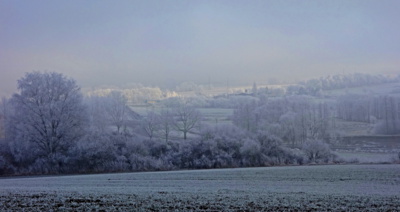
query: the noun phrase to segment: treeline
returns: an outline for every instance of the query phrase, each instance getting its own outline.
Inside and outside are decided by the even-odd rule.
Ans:
[[[330,151],[329,146],[317,138],[305,137],[299,149],[287,148],[283,140],[270,130],[262,130],[260,122],[256,121],[258,130],[249,125],[246,129],[239,122],[240,114],[235,113],[235,122],[239,127],[231,125],[208,125],[202,122],[202,115],[189,102],[182,100],[175,102],[172,106],[161,111],[149,111],[147,116],[141,116],[130,109],[124,95],[116,91],[104,96],[83,97],[74,80],[57,73],[48,73],[32,72],[18,81],[18,92],[9,99],[2,99],[0,139],[0,174],[38,174],[61,173],[86,173],[155,170],[240,167],[333,162],[336,158]],[[272,102],[269,109],[276,108],[275,113],[279,113],[280,107]],[[296,104],[291,106],[301,111]]]
[[[379,95],[375,96],[347,94],[339,97],[337,100],[318,100],[309,96],[300,95],[296,95],[281,97],[269,98],[261,96],[258,98],[249,98],[236,105],[234,111],[232,118],[233,123],[237,126],[249,132],[267,132],[278,137],[288,145],[292,147],[300,147],[308,140],[323,140],[330,143],[334,143],[341,138],[341,134],[337,129],[337,122],[364,122],[369,123],[371,129],[369,133],[373,135],[391,135],[400,134],[400,97],[388,95]]]
[[[358,95],[345,95],[338,98],[337,103],[337,117],[346,121],[353,121],[370,123],[374,125],[373,133],[378,134],[384,134],[388,135],[393,134],[400,134],[400,98],[396,96],[386,95],[380,96]]]
[[[85,92],[86,96],[97,97],[103,97],[108,96],[112,93],[120,93],[130,104],[141,105],[145,104],[150,101],[158,101],[169,98],[178,96],[177,92],[167,90],[163,90],[158,87],[147,87],[140,84],[133,84],[128,87],[124,88],[99,88],[90,90]]]
[[[271,97],[281,97],[289,95],[301,95],[320,96],[326,91],[337,89],[341,89],[365,86],[377,85],[385,83],[400,82],[400,76],[396,77],[392,77],[381,75],[375,75],[357,73],[351,74],[334,75],[312,79],[300,82],[296,84],[285,87],[273,87],[269,86],[263,87],[257,87],[255,83],[252,89],[239,89],[234,92],[214,97],[211,97],[207,92],[212,89],[212,85],[198,85],[192,82],[184,82],[176,86],[174,90],[161,89],[158,87],[149,87],[138,84],[131,84],[121,88],[98,88],[86,91],[84,96],[104,97],[116,92],[121,93],[130,105],[136,105],[155,104],[168,107],[181,98],[177,92],[191,92],[196,93],[196,97],[191,99],[191,105],[198,107],[206,107],[233,108],[239,100],[241,102],[243,96],[250,96],[265,95]]]
[[[337,121],[364,122],[370,123],[375,134],[400,134],[400,98],[392,95],[379,96],[369,95],[344,95],[336,99],[317,99],[309,95],[268,95],[268,89],[259,89],[254,85],[251,94],[241,95],[228,95],[224,97],[214,98],[201,95],[190,98],[166,97],[157,104],[163,108],[157,110],[149,109],[146,115],[139,115],[128,106],[132,103],[123,91],[114,90],[83,96],[75,81],[61,74],[33,72],[28,74],[17,82],[19,91],[9,99],[3,98],[1,102],[0,121],[0,174],[86,173],[132,171],[239,167],[338,162],[338,159],[331,153],[328,143],[335,143],[341,136],[336,127]],[[197,107],[221,107],[234,109],[230,118],[233,124],[206,123]],[[150,96],[145,91],[149,89],[138,86],[139,96]]]
[[[366,86],[377,85],[385,83],[400,82],[400,75],[396,77],[392,77],[381,75],[374,75],[358,73],[353,74],[333,75],[332,76],[322,77],[301,82],[296,85],[292,85],[287,88],[286,93],[290,95],[308,95],[315,96],[319,95],[321,91],[325,91],[337,89],[341,89],[359,87]]]
[[[289,96],[277,98],[261,98],[258,100],[251,99],[242,102],[235,107],[233,117],[233,123],[239,127],[253,133],[260,132],[267,132],[280,138],[287,144],[293,147],[301,147],[307,140],[324,140],[328,142],[334,142],[338,135],[335,129],[335,123],[334,104],[326,102],[315,102],[311,97],[305,96]]]
[[[58,151],[46,156],[41,154],[41,150],[32,145],[28,147],[21,147],[13,143],[8,147],[3,145],[1,146],[9,151],[2,151],[1,174],[37,174],[60,173],[91,173],[139,171],[187,169],[222,168],[285,165],[291,164],[299,165],[310,163],[327,163],[337,160],[325,143],[318,141],[307,142],[302,150],[294,150],[283,146],[279,138],[263,134],[250,136],[243,131],[233,126],[217,126],[219,127],[206,129],[200,137],[186,141],[180,140],[175,140],[167,142],[157,139],[150,140],[143,137],[131,136],[114,133],[90,132],[64,151]],[[16,153],[17,148],[22,152]]]

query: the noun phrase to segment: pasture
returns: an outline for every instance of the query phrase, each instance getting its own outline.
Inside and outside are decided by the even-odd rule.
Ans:
[[[62,176],[0,178],[0,211],[68,211],[72,210],[83,211],[228,211],[286,211],[290,210],[311,211],[400,211],[400,165],[325,165],[323,166],[301,166],[225,169],[182,171],[131,173]]]

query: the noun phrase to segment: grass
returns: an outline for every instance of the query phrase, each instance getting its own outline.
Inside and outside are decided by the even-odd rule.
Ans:
[[[333,165],[329,166],[302,166],[206,170],[159,172],[135,173],[46,177],[14,178],[0,179],[0,211],[45,210],[67,211],[74,210],[99,211],[103,210],[110,211],[257,211],[286,211],[291,210],[324,211],[329,210],[338,211],[375,211],[400,210],[400,165]]]

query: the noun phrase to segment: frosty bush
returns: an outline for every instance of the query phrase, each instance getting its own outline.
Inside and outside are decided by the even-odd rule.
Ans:
[[[261,165],[262,161],[265,161],[264,155],[261,152],[261,148],[260,144],[256,141],[250,139],[246,139],[240,149],[241,159],[242,157],[241,164],[243,166],[257,166]]]
[[[329,145],[320,140],[308,140],[308,141],[304,143],[303,148],[302,148],[307,157],[310,162],[315,163],[327,163],[333,160],[334,155],[332,153],[329,147]]]
[[[76,171],[81,172],[101,172],[110,171],[107,167],[109,162],[116,160],[117,156],[116,152],[117,150],[116,146],[113,143],[113,138],[109,135],[102,133],[98,132],[94,132],[85,136],[77,145],[71,152],[73,156],[74,161],[73,162]]]

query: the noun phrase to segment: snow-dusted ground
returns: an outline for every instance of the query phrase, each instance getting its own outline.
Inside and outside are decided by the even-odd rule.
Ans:
[[[230,169],[183,171],[134,173],[44,177],[34,177],[0,178],[0,211],[7,211],[36,210],[41,211],[57,210],[116,211],[208,211],[235,211],[242,210],[257,211],[296,210],[342,210],[346,211],[385,210],[400,211],[400,165],[331,165],[327,166],[304,166]]]

